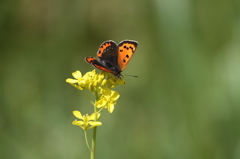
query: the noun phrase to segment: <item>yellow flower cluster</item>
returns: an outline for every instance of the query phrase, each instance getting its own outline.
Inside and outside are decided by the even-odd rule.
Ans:
[[[73,111],[73,115],[74,114],[76,118],[83,120],[81,121],[76,120],[71,123],[74,125],[76,125],[81,127],[82,129],[87,130],[96,126],[98,126],[102,125],[102,123],[98,121],[95,121],[96,114],[94,113],[93,113],[89,116],[88,114],[84,115],[82,115],[80,111]],[[100,115],[98,113],[97,118],[98,119]]]
[[[122,85],[126,82],[116,77],[117,76],[113,76],[106,72],[102,72],[98,74],[94,69],[93,71],[87,72],[83,77],[81,72],[79,71],[73,72],[72,74],[75,79],[71,79],[71,78],[66,79],[66,82],[79,89],[79,90],[83,90],[86,89],[90,90],[95,97],[95,102],[92,102],[95,108],[95,112],[89,116],[88,114],[84,115],[80,114],[82,113],[78,111],[73,111],[73,115],[74,114],[76,118],[83,120],[81,121],[76,120],[71,124],[79,126],[83,129],[86,130],[102,124],[102,123],[98,121],[100,116],[103,109],[107,109],[110,114],[114,111],[114,106],[120,96],[121,95],[117,92],[110,89],[113,88],[118,85]]]

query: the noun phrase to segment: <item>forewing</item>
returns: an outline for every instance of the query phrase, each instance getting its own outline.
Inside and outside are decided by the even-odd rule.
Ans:
[[[97,55],[97,57],[101,60],[103,60],[113,65],[117,65],[118,53],[118,48],[117,44],[113,41],[109,40],[110,41],[106,41],[100,45]]]
[[[118,65],[121,71],[123,71],[126,67],[128,63],[132,57],[137,48],[138,43],[137,41],[129,40],[125,40],[121,42],[120,42],[118,46]]]

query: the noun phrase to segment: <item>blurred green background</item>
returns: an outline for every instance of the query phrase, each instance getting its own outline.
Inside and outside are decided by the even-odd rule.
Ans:
[[[65,82],[65,78],[72,78],[71,73],[78,70],[84,73],[94,68],[83,60],[87,56],[95,56],[99,46],[104,40],[113,40],[119,42],[125,39],[135,40],[139,42],[137,51],[123,74],[139,75],[139,78],[125,77],[127,84],[116,88],[121,96],[112,114],[105,112],[101,119],[103,125],[99,127],[97,137],[97,159],[152,159],[240,159],[240,1],[236,0],[206,1],[198,0],[194,1],[178,0],[90,0],[24,0],[12,1],[2,0],[0,4],[0,72],[0,158],[7,159],[67,159],[89,158],[89,152],[86,146],[82,129],[70,123],[76,118],[72,115],[72,110],[79,110],[84,113],[92,114],[92,106],[83,92],[78,90]]]

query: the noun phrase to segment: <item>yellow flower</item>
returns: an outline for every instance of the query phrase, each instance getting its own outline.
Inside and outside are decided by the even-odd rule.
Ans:
[[[83,121],[76,120],[71,123],[74,125],[76,125],[81,127],[82,129],[87,130],[93,128],[93,127],[102,125],[102,123],[98,121],[95,121],[96,118],[97,120],[100,116],[100,114],[97,115],[97,117],[95,113],[94,113],[89,116],[88,114],[84,115],[82,115],[80,111],[73,111],[74,116],[77,118],[82,120]]]
[[[107,108],[110,113],[112,113],[114,109],[114,106],[120,96],[118,92],[110,90],[112,88],[118,85],[122,85],[125,84],[125,81],[117,77],[112,75],[107,72],[96,73],[96,70],[92,70],[94,71],[87,72],[83,77],[80,71],[77,71],[73,73],[72,74],[75,79],[68,78],[66,81],[75,87],[81,90],[85,89],[89,89],[94,95],[97,100],[94,105],[98,108]]]
[[[114,76],[107,72],[104,72],[107,77],[108,80],[105,82],[103,86],[105,86],[109,88],[113,88],[118,85],[124,85],[126,82],[125,81],[121,79],[116,76]]]
[[[75,79],[71,79],[71,78],[66,79],[66,83],[67,82],[77,88],[81,90],[83,90],[86,86],[86,78],[82,77],[82,75],[80,71],[76,71],[72,73],[72,74]]]
[[[77,88],[81,90],[86,89],[88,89],[92,91],[92,92],[97,88],[99,84],[101,84],[104,78],[104,75],[102,74],[98,74],[97,75],[96,70],[92,70],[94,71],[87,72],[83,77],[82,74],[80,71],[76,71],[72,73],[72,74],[75,79],[71,79],[71,78],[66,79],[66,83],[67,82]]]
[[[100,92],[101,94],[101,95],[99,99],[96,104],[97,108],[102,108],[100,107],[107,108],[110,113],[112,113],[114,109],[114,104],[115,106],[118,99],[120,96],[118,92],[114,91],[111,90],[107,88],[103,88],[103,90],[102,88]]]
[[[98,91],[103,87],[112,88],[118,85],[122,85],[125,84],[125,81],[117,77],[112,75],[107,72],[96,73],[96,70],[95,70],[87,72],[83,77],[82,74],[80,71],[76,71],[72,73],[72,74],[75,79],[70,78],[66,79],[66,82],[72,85],[80,90],[87,89],[88,89],[92,92]]]

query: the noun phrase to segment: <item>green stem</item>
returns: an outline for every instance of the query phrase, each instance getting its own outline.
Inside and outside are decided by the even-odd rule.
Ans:
[[[96,141],[96,137],[97,127],[94,127],[93,129],[93,133],[92,144],[91,157],[91,159],[95,159],[95,151]]]
[[[95,159],[95,155],[96,141],[97,127],[94,127],[93,129],[92,144],[91,155],[91,159]],[[95,91],[95,102],[94,109],[95,117],[95,121],[98,121],[97,117],[98,115],[98,111],[96,105],[96,103],[98,100],[99,99],[97,91]]]
[[[87,146],[91,152],[91,148],[90,148],[87,135],[86,130],[84,130],[85,139]]]

